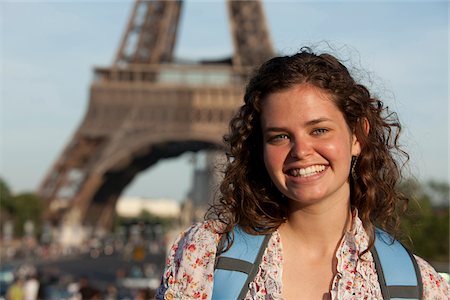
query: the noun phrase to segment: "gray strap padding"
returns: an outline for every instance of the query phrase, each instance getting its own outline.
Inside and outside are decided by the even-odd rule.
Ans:
[[[218,257],[215,269],[222,269],[232,271],[237,271],[242,272],[248,274],[252,271],[253,265],[253,264],[247,261],[242,260],[228,257]]]
[[[264,239],[261,245],[257,256],[253,265],[252,264],[252,269],[248,276],[247,280],[242,288],[240,293],[238,297],[239,300],[243,300],[245,297],[249,289],[249,284],[252,282],[256,275],[257,275],[260,263],[261,263],[262,257],[266,249],[268,243],[272,235],[271,234],[267,234]]]
[[[267,233],[262,241],[259,246],[258,252],[252,264],[248,261],[230,257],[220,255],[216,256],[215,265],[215,269],[220,269],[230,271],[236,271],[241,272],[247,274],[247,278],[241,289],[239,294],[237,298],[239,300],[244,299],[249,289],[249,285],[254,279],[258,272],[262,257],[266,249],[268,243],[272,235]],[[221,238],[219,242],[218,249],[221,249],[225,245],[226,241],[226,235],[224,234]],[[252,236],[244,232],[240,233],[251,238]]]
[[[381,267],[381,263],[377,252],[375,247],[373,247],[370,251],[372,254],[374,260],[376,272],[377,272],[379,282],[383,299],[390,299],[390,294],[388,289],[387,288],[384,273]]]
[[[421,272],[417,262],[414,256],[410,250],[406,247],[404,247],[410,257],[414,267],[417,279],[418,285],[418,294],[420,294],[416,297],[419,299],[422,299],[423,297],[423,284]]]
[[[420,270],[417,264],[417,261],[409,250],[409,249],[402,245],[403,248],[408,255],[414,268],[415,274],[417,281],[417,285],[413,286],[401,285],[387,285],[386,280],[381,261],[379,255],[375,246],[370,250],[373,256],[375,267],[377,273],[382,295],[385,300],[401,298],[408,299],[422,299],[423,291],[423,285]]]
[[[389,289],[389,294],[392,295],[392,298],[397,298],[416,299],[421,299],[421,295],[419,295],[417,286],[387,286],[388,291]]]

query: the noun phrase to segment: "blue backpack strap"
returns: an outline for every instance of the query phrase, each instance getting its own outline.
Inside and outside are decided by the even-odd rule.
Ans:
[[[411,253],[398,241],[394,239],[389,234],[378,228],[375,228],[375,246],[371,251],[374,258],[375,265],[382,293],[384,299],[422,299],[423,286],[419,268],[415,259]]]
[[[233,230],[234,234],[233,242],[230,248],[216,259],[212,300],[244,299],[248,291],[249,285],[257,274],[259,265],[266,247],[271,235],[250,235],[243,231],[239,226],[235,226]]]

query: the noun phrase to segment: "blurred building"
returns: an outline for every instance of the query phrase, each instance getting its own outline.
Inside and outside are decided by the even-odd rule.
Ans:
[[[180,214],[180,203],[172,199],[152,199],[140,197],[135,197],[123,196],[125,197],[120,197],[116,205],[116,212],[117,216],[130,218],[134,217],[138,217],[144,211],[156,216],[166,218],[168,217],[173,218],[178,218]]]
[[[199,160],[195,156],[193,160],[194,167],[192,177],[192,183],[191,188],[182,204],[180,219],[182,226],[187,226],[194,222],[203,220],[208,209],[214,202],[217,198],[220,183],[222,179],[225,157],[224,151],[208,151],[203,159]]]

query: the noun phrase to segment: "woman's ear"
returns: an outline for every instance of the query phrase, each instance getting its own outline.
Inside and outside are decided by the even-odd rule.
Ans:
[[[354,132],[352,136],[352,147],[351,151],[353,156],[359,156],[359,155],[361,152],[362,146],[361,148],[361,143],[358,139],[356,132]],[[367,118],[363,118],[361,124],[362,122],[361,126],[363,130],[363,134],[367,137],[369,134],[370,129],[370,125],[368,120]]]
[[[370,125],[368,120],[367,118],[363,118],[363,122],[362,120],[363,124],[362,123],[364,131],[364,132],[367,137],[369,134],[370,129]]]
[[[359,155],[361,152],[361,145],[355,133],[354,135],[353,133],[352,137],[351,154],[353,156],[359,156]]]

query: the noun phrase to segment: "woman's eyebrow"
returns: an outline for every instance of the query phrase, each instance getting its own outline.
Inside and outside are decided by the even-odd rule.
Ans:
[[[325,117],[321,117],[319,118],[313,119],[306,122],[305,125],[306,126],[311,126],[319,124],[325,122],[333,122],[333,120],[329,118]],[[284,127],[274,126],[264,128],[263,126],[263,131],[268,132],[279,132],[288,131],[288,129]]]
[[[287,129],[282,127],[267,127],[269,128],[264,128],[264,131],[269,132],[269,131],[272,132],[278,132],[287,131]]]
[[[325,117],[321,117],[321,118],[314,119],[309,121],[304,124],[308,126],[309,126],[318,124],[323,122],[332,121],[331,119]]]

